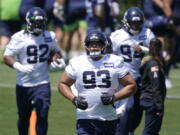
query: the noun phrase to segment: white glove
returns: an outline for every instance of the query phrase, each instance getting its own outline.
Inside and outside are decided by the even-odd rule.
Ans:
[[[18,62],[16,62],[13,64],[13,68],[14,68],[19,71],[25,73],[29,74],[30,73],[33,71],[34,71],[34,67],[31,65],[23,65]]]
[[[144,46],[139,45],[141,46],[140,47],[143,53],[144,52],[145,54],[149,53],[149,48]]]
[[[60,60],[60,58],[55,61],[51,62],[49,67],[50,71],[55,71],[63,69],[66,65],[64,61],[65,60],[61,58]]]

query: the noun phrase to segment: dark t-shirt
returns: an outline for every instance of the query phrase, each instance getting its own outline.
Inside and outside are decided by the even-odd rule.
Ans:
[[[142,84],[141,90],[141,94],[140,99],[146,101],[151,102],[156,105],[159,109],[162,108],[166,94],[165,77],[164,73],[163,72],[160,68],[157,62],[151,58],[142,65],[140,69],[140,72],[142,76],[141,80]]]

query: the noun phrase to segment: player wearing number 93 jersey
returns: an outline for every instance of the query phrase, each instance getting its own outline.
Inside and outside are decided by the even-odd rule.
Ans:
[[[16,81],[16,92],[18,112],[19,117],[18,124],[18,130],[20,135],[28,135],[29,120],[31,112],[35,107],[37,114],[37,122],[36,131],[37,135],[46,135],[48,122],[47,119],[48,115],[48,111],[50,103],[50,89],[49,76],[48,74],[49,68],[54,71],[62,69],[65,65],[65,64],[62,58],[57,59],[48,64],[48,60],[50,56],[50,54],[55,53],[60,53],[60,50],[57,45],[54,33],[50,31],[46,30],[46,26],[47,18],[46,14],[41,8],[37,7],[32,7],[34,8],[29,9],[26,15],[27,28],[16,33],[12,36],[11,40],[7,46],[4,55],[4,62],[9,66],[17,70]]]
[[[107,46],[107,40],[104,34],[98,31],[92,31],[87,34],[85,41],[85,48],[88,55],[82,55],[77,57],[70,60],[69,64],[66,68],[64,73],[61,78],[58,86],[60,93],[68,99],[73,102],[73,104],[77,107],[76,111],[77,121],[77,131],[78,135],[84,135],[82,134],[90,135],[94,134],[103,135],[115,135],[116,121],[117,117],[116,112],[114,105],[114,102],[129,96],[133,94],[135,89],[135,83],[130,74],[124,63],[122,58],[113,54],[105,54],[106,44]],[[73,84],[76,90],[77,88],[77,97],[72,92],[71,87]],[[120,85],[124,86],[120,91]]]

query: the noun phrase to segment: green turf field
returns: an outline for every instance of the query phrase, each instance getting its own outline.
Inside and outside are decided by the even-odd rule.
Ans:
[[[6,66],[2,64],[0,64],[0,135],[18,135],[16,126],[17,114],[16,106],[15,91],[15,70],[11,69]],[[49,128],[48,135],[75,135],[75,119],[74,108],[72,104],[68,101],[63,98],[58,92],[56,87],[57,85],[58,79],[59,81],[60,72],[56,72],[58,73],[51,73],[52,91],[52,104],[50,109],[49,118]],[[168,89],[167,93],[170,98],[167,98],[165,108],[165,114],[163,123],[161,131],[161,135],[180,135],[180,69],[176,70],[174,68],[171,72],[170,77],[173,82],[174,87],[172,89]],[[143,127],[143,120],[142,123],[136,132],[136,135],[140,135],[141,132]]]

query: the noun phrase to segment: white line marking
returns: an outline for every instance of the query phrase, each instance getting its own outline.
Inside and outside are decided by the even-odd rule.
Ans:
[[[169,79],[173,78],[174,79],[180,79],[180,76],[173,74],[175,75],[170,75]]]
[[[165,97],[168,99],[180,99],[180,96],[176,96],[168,95]]]

